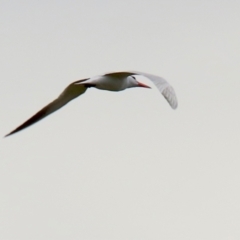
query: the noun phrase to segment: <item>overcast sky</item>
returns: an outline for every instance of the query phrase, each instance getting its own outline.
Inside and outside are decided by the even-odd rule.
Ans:
[[[179,104],[178,110],[172,110],[166,101],[156,89],[131,89],[117,93],[91,89],[59,111],[25,130],[0,141],[0,240],[48,240],[74,239],[97,240],[144,240],[148,239],[181,240],[240,240],[240,93],[240,44],[240,2],[236,0],[90,0],[11,1],[0,0],[0,83],[0,135],[4,136],[56,97],[70,82],[111,71],[138,70],[162,76],[169,81],[177,93]],[[147,79],[139,78],[146,83],[151,84]]]

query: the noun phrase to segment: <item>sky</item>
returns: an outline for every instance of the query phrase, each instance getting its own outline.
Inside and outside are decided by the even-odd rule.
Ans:
[[[240,151],[239,147],[240,137],[239,88],[240,64],[240,2],[235,0],[203,0],[199,1],[181,0],[87,0],[13,1],[1,0],[0,5],[0,80],[1,84],[0,93],[0,133],[2,137],[58,96],[70,82],[107,72],[133,70],[155,74],[165,78],[175,89],[180,105],[174,111],[150,81],[142,77],[137,78],[152,86],[152,90],[135,88],[116,93],[91,89],[65,107],[25,130],[9,137],[0,139],[0,239],[9,240],[75,239],[96,240],[143,240],[147,239],[184,240],[240,239]]]

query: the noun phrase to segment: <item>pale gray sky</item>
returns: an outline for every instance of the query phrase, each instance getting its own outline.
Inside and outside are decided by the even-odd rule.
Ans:
[[[0,239],[7,240],[77,239],[94,240],[144,240],[148,239],[181,240],[227,240],[240,240],[240,116],[239,112],[240,64],[240,2],[236,0],[181,0],[130,0],[34,1],[0,0],[0,7],[0,77],[1,81],[0,96],[0,135],[3,136],[52,100],[72,81],[111,71],[134,70],[149,72],[166,78],[174,87],[179,100],[179,108],[174,112],[156,89],[130,89],[123,92],[115,93],[91,89],[59,111],[20,133],[0,141]]]

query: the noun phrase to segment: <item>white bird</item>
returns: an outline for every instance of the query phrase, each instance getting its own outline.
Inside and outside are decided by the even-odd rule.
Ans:
[[[17,132],[26,128],[47,116],[62,107],[66,104],[72,100],[85,92],[88,88],[93,87],[103,90],[114,91],[121,91],[125,89],[135,87],[139,87],[150,88],[150,87],[136,80],[135,76],[140,75],[145,77],[152,81],[154,84],[166,99],[172,108],[176,109],[178,104],[176,95],[174,90],[170,84],[164,79],[158,76],[141,72],[135,71],[128,72],[114,72],[96,76],[76,81],[67,86],[64,90],[59,96],[59,97],[50,103],[39,111],[29,119],[12,131],[5,136],[6,137]]]

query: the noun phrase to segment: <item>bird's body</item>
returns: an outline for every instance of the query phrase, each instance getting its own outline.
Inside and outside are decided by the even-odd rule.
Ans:
[[[111,76],[95,76],[85,81],[84,84],[86,84],[87,87],[89,83],[90,88],[91,87],[94,87],[101,90],[115,91],[119,91],[124,90],[127,86],[127,79],[125,78],[123,79]]]
[[[127,88],[136,87],[136,82],[129,74],[122,72],[121,73],[109,74],[95,76],[85,80],[80,83],[81,84],[85,84],[86,87],[94,87],[101,90],[116,91],[121,91],[127,89]]]
[[[162,78],[154,75],[135,71],[131,71],[129,72],[114,72],[96,76],[89,78],[76,81],[67,86],[57,99],[50,103],[17,128],[5,136],[8,136],[21,130],[33,124],[57,110],[65,105],[70,101],[82,94],[90,87],[94,87],[101,90],[116,91],[121,91],[128,88],[137,87],[151,88],[144,84],[137,81],[134,75],[141,75],[151,80],[166,99],[170,105],[173,109],[177,108],[177,99],[174,90],[168,82]]]

